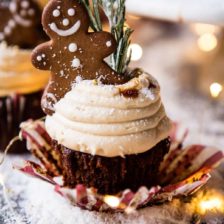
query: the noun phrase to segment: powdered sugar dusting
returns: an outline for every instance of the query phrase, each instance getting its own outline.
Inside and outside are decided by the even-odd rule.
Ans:
[[[31,223],[36,223],[38,220],[38,223],[59,224],[73,224],[75,219],[75,223],[80,224],[103,224],[126,223],[133,224],[137,223],[146,224],[155,223],[155,220],[161,221],[159,223],[163,224],[167,223],[167,220],[173,221],[174,224],[181,223],[180,217],[175,217],[175,213],[179,211],[177,207],[169,207],[168,205],[158,206],[143,209],[133,214],[116,214],[93,212],[82,210],[77,207],[72,206],[63,199],[59,195],[55,195],[51,188],[52,188],[49,184],[41,183],[35,180],[32,184],[31,182],[28,189],[28,194],[30,199],[31,205],[26,207],[28,211],[29,209],[29,212]],[[37,194],[33,194],[34,190],[40,192]],[[181,218],[184,218],[184,215],[182,214]],[[187,215],[184,220],[187,221]],[[39,215],[35,214],[35,213],[39,212]],[[45,202],[43,204],[43,197]]]
[[[165,224],[168,219],[174,221],[173,223],[180,223],[181,219],[187,223],[188,220],[186,215],[180,214],[177,218],[175,213],[179,212],[177,207],[172,207],[168,205],[158,206],[142,209],[135,213],[131,214],[114,213],[116,214],[93,212],[83,210],[68,203],[65,199],[58,195],[53,190],[53,186],[47,183],[25,176],[11,168],[11,163],[21,159],[17,157],[11,157],[7,164],[4,164],[4,175],[7,176],[7,186],[10,190],[9,196],[11,204],[14,204],[15,213],[13,214],[9,212],[7,205],[2,206],[0,209],[0,220],[4,217],[4,223],[9,224],[15,223],[20,224],[32,223],[33,224],[77,224],[105,224],[124,223],[133,224],[137,223],[146,224],[155,223],[155,219],[159,221],[159,223]],[[0,196],[0,204],[2,205],[2,199]],[[0,194],[1,196],[1,188],[0,190]]]
[[[190,223],[192,213],[186,214],[186,205],[178,200],[176,200],[171,204],[167,204],[141,209],[132,214],[127,214],[117,213],[113,214],[109,213],[90,212],[71,205],[65,199],[58,195],[53,190],[53,186],[47,183],[25,176],[11,168],[12,163],[18,162],[21,158],[14,156],[10,156],[11,158],[1,168],[0,172],[5,174],[6,180],[6,184],[9,190],[8,195],[15,211],[14,215],[10,212],[2,197],[2,190],[0,187],[0,220],[4,220],[4,224],[10,224],[14,223],[19,224],[25,224],[29,223],[36,224],[83,224],[112,224],[116,223],[129,224],[134,224],[138,223],[145,224],[151,224],[158,223],[162,224],[171,223],[176,224],[183,223],[181,224]]]
[[[151,89],[147,88],[144,88],[139,91],[145,96],[151,100],[155,100],[156,96],[155,94]]]

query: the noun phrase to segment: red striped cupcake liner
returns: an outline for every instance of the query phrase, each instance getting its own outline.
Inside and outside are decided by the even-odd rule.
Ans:
[[[210,171],[218,165],[224,157],[224,153],[220,150],[213,147],[209,147],[201,145],[196,145],[184,146],[183,143],[188,134],[188,130],[182,129],[179,124],[174,124],[174,128],[170,134],[171,138],[171,148],[161,165],[160,170],[159,177],[161,181],[161,186],[154,186],[149,189],[144,186],[140,187],[135,193],[127,189],[115,195],[102,195],[97,193],[97,189],[89,188],[80,184],[73,189],[64,187],[61,175],[60,163],[57,155],[51,148],[50,144],[51,140],[45,129],[43,121],[34,121],[30,120],[21,125],[21,135],[27,142],[28,149],[41,161],[41,165],[30,161],[25,161],[19,165],[15,165],[15,168],[26,174],[47,182],[53,185],[56,192],[66,199],[73,205],[78,206],[84,209],[106,212],[130,212],[139,208],[172,200],[173,198],[191,195],[205,185],[210,178]]]

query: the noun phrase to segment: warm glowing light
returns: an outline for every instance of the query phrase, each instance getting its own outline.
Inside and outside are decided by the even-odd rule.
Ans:
[[[206,33],[202,35],[201,35],[198,40],[198,45],[201,50],[207,52],[211,51],[216,48],[218,42],[216,36],[214,34],[210,33]]]
[[[200,193],[193,199],[191,205],[195,212],[200,214],[203,215],[209,212],[209,211],[212,212],[224,213],[224,198],[223,193],[212,189],[213,190],[208,190]]]
[[[119,198],[118,198],[114,196],[106,195],[104,198],[105,203],[107,203],[110,207],[117,208],[119,206],[120,202]]]
[[[216,83],[212,83],[210,86],[210,91],[211,95],[213,98],[217,98],[220,94],[222,92],[223,88],[221,84],[214,82]]]
[[[128,52],[129,54],[131,50],[132,54],[131,59],[132,61],[136,61],[140,60],[143,54],[143,52],[142,47],[138,44],[131,44],[129,47]]]
[[[196,23],[193,25],[193,29],[195,30],[196,34],[201,35],[205,34],[206,33],[213,33],[213,34],[218,32],[220,28],[217,26],[212,25],[208,24]]]
[[[208,211],[217,211],[224,212],[224,202],[221,198],[217,197],[212,197],[204,200],[202,199],[199,204],[199,209],[201,214],[204,214]]]

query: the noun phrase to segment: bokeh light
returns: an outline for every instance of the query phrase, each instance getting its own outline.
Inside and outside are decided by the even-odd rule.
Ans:
[[[133,61],[137,61],[141,59],[143,54],[143,52],[142,47],[138,44],[134,43],[130,45],[128,51],[129,54],[131,50],[132,54],[131,59]]]
[[[216,82],[215,82],[211,84],[210,87],[210,91],[211,95],[213,98],[217,98],[219,96],[223,89],[222,85]]]

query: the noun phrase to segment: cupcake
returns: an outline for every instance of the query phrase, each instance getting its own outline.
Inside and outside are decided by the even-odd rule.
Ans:
[[[47,116],[45,123],[47,131],[53,140],[53,148],[59,152],[62,160],[65,184],[71,188],[80,183],[84,184],[89,187],[94,187],[101,193],[111,194],[129,188],[135,191],[141,186],[152,186],[158,184],[157,176],[160,162],[168,151],[170,142],[168,137],[170,128],[170,122],[161,103],[159,85],[153,77],[143,72],[139,77],[134,78],[122,85],[103,85],[91,80],[84,80],[75,84],[71,91],[66,94],[65,97],[55,104],[55,113],[51,116]]]
[[[36,119],[40,118],[44,115],[40,106],[40,101],[43,89],[46,85],[49,77],[49,73],[44,71],[39,71],[34,69],[30,61],[31,53],[34,47],[42,42],[47,40],[46,34],[43,32],[40,21],[41,19],[41,10],[35,1],[26,0],[26,1],[13,0],[11,1],[0,1],[0,8],[1,17],[0,26],[0,106],[0,131],[1,135],[0,144],[0,149],[4,150],[12,138],[18,135],[20,122],[31,118]],[[17,153],[26,151],[25,144],[17,142],[13,145],[10,151]]]
[[[78,184],[83,184],[88,187],[92,187],[102,194],[115,194],[127,188],[135,191],[142,186],[150,187],[159,184],[157,176],[160,165],[170,146],[169,134],[171,123],[165,112],[160,96],[160,88],[158,82],[150,75],[140,69],[128,71],[127,66],[122,73],[108,65],[103,59],[118,50],[116,40],[112,34],[101,31],[89,33],[88,29],[91,23],[86,9],[83,4],[78,1],[61,1],[51,0],[45,8],[42,17],[43,26],[51,41],[43,44],[34,49],[32,56],[33,65],[39,69],[51,71],[51,77],[42,99],[42,107],[47,115],[45,122],[46,129],[51,138],[53,151],[59,154],[65,186],[73,188]],[[123,64],[127,65],[128,56]]]

